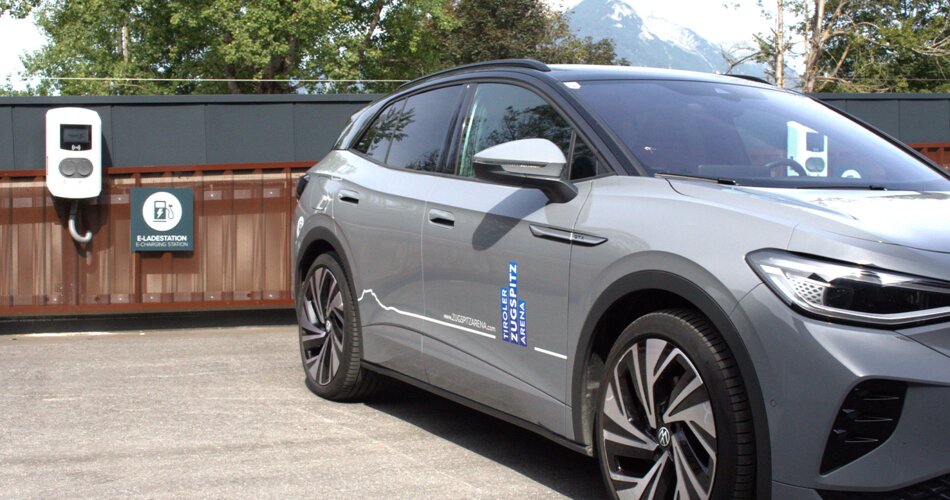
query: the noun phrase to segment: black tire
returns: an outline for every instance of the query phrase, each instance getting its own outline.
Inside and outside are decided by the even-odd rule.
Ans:
[[[306,385],[315,394],[323,398],[336,401],[351,401],[363,399],[371,394],[378,385],[378,376],[362,367],[362,338],[358,308],[355,300],[351,281],[335,253],[326,253],[319,256],[310,267],[298,289],[296,300],[299,330],[299,340]]]
[[[734,359],[725,342],[705,317],[690,309],[673,309],[648,314],[631,323],[622,333],[608,355],[597,401],[594,438],[601,470],[608,490],[614,498],[673,499],[679,487],[680,498],[754,499],[755,455],[752,419],[746,391]]]

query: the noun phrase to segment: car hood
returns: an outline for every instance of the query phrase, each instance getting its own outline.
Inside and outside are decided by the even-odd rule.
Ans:
[[[793,219],[797,225],[808,226],[846,236],[934,252],[950,253],[950,192],[865,191],[810,189],[784,189],[716,186],[712,189],[702,189],[698,183],[691,182],[689,187],[679,182],[673,188],[682,194],[727,204],[725,197],[750,196],[759,200],[777,203],[775,216],[785,219]],[[808,212],[808,219],[798,216],[793,212]]]

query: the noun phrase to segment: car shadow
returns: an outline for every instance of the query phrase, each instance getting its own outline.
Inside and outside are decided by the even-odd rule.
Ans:
[[[411,424],[518,472],[568,497],[582,499],[597,499],[608,498],[596,459],[579,454],[534,433],[410,385],[390,379],[385,382],[391,385],[366,402],[367,406]]]
[[[491,248],[519,224],[527,216],[545,207],[548,203],[548,199],[541,191],[532,189],[515,191],[486,212],[481,221],[474,231],[472,237],[472,243],[473,249],[481,251]]]

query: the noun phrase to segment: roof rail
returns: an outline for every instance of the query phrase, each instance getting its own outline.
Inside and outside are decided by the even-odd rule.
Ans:
[[[401,85],[396,90],[402,89],[433,78],[471,69],[486,69],[496,67],[509,67],[533,69],[539,71],[548,72],[552,70],[545,64],[532,59],[502,59],[477,62],[458,66],[434,72],[412,80]]]
[[[728,76],[745,80],[764,84],[774,86],[773,84],[762,78],[750,75],[732,74],[727,74],[723,76]]]

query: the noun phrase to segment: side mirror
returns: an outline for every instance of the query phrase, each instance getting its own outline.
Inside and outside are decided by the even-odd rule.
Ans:
[[[298,178],[296,185],[295,192],[295,196],[298,201],[306,189],[311,179],[311,175],[309,173],[305,173]]]
[[[473,161],[473,168],[477,178],[515,187],[528,187],[540,189],[553,203],[563,203],[572,200],[577,194],[577,187],[562,178],[567,161],[562,152],[556,145],[547,139],[534,138],[506,142],[486,149],[475,154]]]

